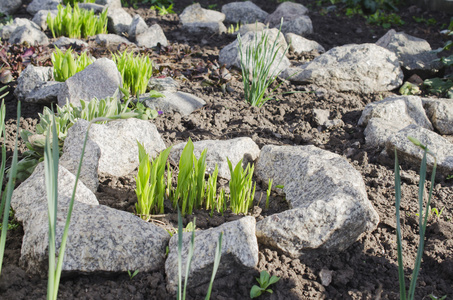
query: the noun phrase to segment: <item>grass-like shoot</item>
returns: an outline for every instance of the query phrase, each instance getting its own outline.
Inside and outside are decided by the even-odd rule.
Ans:
[[[77,73],[85,69],[86,67],[94,62],[94,59],[90,57],[84,51],[80,56],[75,53],[74,55],[71,48],[70,48],[63,53],[57,46],[51,56],[51,60],[53,65],[53,69],[54,79],[57,81],[63,82]]]
[[[252,205],[255,193],[256,183],[252,183],[252,178],[254,170],[254,165],[247,164],[245,171],[242,167],[242,158],[238,163],[233,169],[231,161],[227,158],[228,163],[231,176],[231,179],[229,183],[230,191],[230,207],[233,213],[238,214],[240,213],[247,214],[249,209]]]

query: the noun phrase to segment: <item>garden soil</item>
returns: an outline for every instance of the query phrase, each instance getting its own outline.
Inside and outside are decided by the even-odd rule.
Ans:
[[[259,264],[254,270],[235,270],[231,275],[215,280],[211,299],[247,299],[260,271],[265,270],[281,278],[272,288],[274,294],[266,293],[259,299],[399,299],[397,262],[394,179],[394,161],[376,149],[366,147],[364,139],[363,128],[357,125],[362,111],[367,104],[384,98],[392,93],[365,94],[341,93],[312,86],[284,83],[276,90],[278,101],[272,100],[259,109],[244,102],[242,83],[238,70],[230,70],[232,78],[224,93],[220,86],[221,80],[208,73],[211,64],[215,64],[220,49],[235,39],[233,35],[209,36],[190,35],[182,31],[177,15],[158,16],[148,4],[128,9],[128,13],[141,15],[149,25],[160,23],[171,45],[147,52],[159,67],[155,76],[173,76],[181,85],[181,91],[193,94],[206,101],[206,105],[188,116],[165,114],[150,122],[155,123],[167,146],[188,140],[227,139],[246,136],[252,138],[261,148],[265,145],[313,145],[343,156],[363,175],[369,199],[380,216],[380,223],[374,231],[363,234],[355,243],[342,252],[326,253],[313,252],[298,258],[291,258],[263,245],[259,245]],[[440,176],[434,187],[434,194],[431,206],[443,212],[439,215],[431,214],[427,228],[425,249],[416,292],[416,299],[429,299],[430,296],[453,298],[453,180]],[[125,273],[101,274],[66,274],[60,282],[59,299],[171,299],[175,297],[167,293],[164,266],[160,270],[153,272],[140,272],[132,279]],[[361,16],[345,17],[344,13],[323,15],[315,1],[302,0],[301,3],[309,7],[315,33],[306,37],[316,40],[327,49],[344,44],[376,42],[387,30],[381,27],[368,25]],[[0,279],[0,299],[45,299],[48,280],[28,274],[20,268],[19,263],[23,230],[19,223],[17,228],[8,232],[5,258]],[[417,210],[418,166],[402,163],[402,211],[403,255],[406,281],[409,282],[419,240]],[[404,6],[399,13],[406,24],[395,29],[427,40],[434,49],[442,46],[446,40],[439,32],[441,24],[449,22],[449,16],[439,12],[426,12],[416,7]],[[119,209],[133,212],[135,200],[135,181],[133,175],[117,178],[100,176],[101,183],[96,195],[101,203]],[[7,112],[8,164],[11,158],[11,149],[14,141],[17,100],[11,95],[17,82],[12,81],[6,98]],[[258,182],[255,207],[250,213],[259,220],[266,215],[288,208],[284,200],[276,195],[271,196],[271,210],[265,211],[260,196],[266,187]],[[197,228],[209,228],[241,217],[227,214],[211,217],[205,211],[196,211]],[[33,130],[43,106],[22,103],[21,129]],[[330,119],[341,119],[345,126],[328,130],[316,124],[313,114],[315,108],[330,110]],[[176,226],[176,215],[167,208],[165,217],[153,221],[165,227]],[[188,299],[204,299],[207,285],[189,288]],[[44,65],[49,63],[49,50],[41,47],[33,59]],[[295,65],[315,57],[316,53],[301,55],[290,53],[289,57]],[[274,1],[253,1],[268,12],[274,11],[278,3]],[[414,21],[413,16],[436,19],[439,24],[428,26]],[[214,10],[231,1],[200,0],[202,7],[214,4]],[[192,0],[176,0],[174,10],[179,13],[187,6],[192,4]],[[93,46],[90,51],[94,56],[109,56],[108,50]],[[331,274],[331,282],[322,282],[320,274]],[[16,16],[28,16],[23,8]],[[211,86],[204,84],[210,75]],[[185,224],[193,219],[185,217]],[[25,151],[22,143],[19,151]]]

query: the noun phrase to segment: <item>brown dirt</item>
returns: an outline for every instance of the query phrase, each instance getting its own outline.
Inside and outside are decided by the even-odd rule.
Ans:
[[[382,99],[391,93],[367,94],[341,93],[285,83],[276,92],[294,91],[298,93],[277,96],[279,101],[270,101],[261,108],[251,107],[244,102],[241,82],[235,74],[230,93],[222,93],[218,87],[203,87],[198,76],[205,74],[205,66],[217,58],[219,50],[235,38],[231,36],[201,36],[188,35],[181,31],[177,15],[161,16],[147,9],[148,4],[137,9],[128,8],[128,12],[141,14],[148,24],[160,23],[173,48],[148,52],[156,63],[164,66],[156,76],[164,74],[173,76],[180,82],[182,91],[191,93],[205,100],[206,106],[187,117],[177,114],[160,116],[154,121],[167,146],[191,139],[195,141],[206,139],[228,139],[248,135],[261,147],[267,144],[286,145],[313,145],[343,155],[362,174],[370,200],[380,216],[380,223],[374,231],[363,235],[351,246],[341,253],[317,253],[293,259],[260,244],[259,263],[255,270],[241,271],[215,281],[212,299],[246,299],[260,270],[268,270],[272,275],[281,276],[280,281],[271,287],[275,293],[262,295],[260,299],[399,299],[396,251],[393,160],[380,154],[380,150],[367,148],[364,142],[363,128],[356,125],[365,104]],[[453,297],[453,180],[441,178],[435,185],[432,206],[444,210],[440,216],[431,215],[426,235],[426,244],[415,299],[428,299],[429,295]],[[157,272],[141,272],[132,280],[124,273],[65,276],[60,283],[59,299],[171,299],[165,288],[165,273],[163,268]],[[349,18],[332,13],[323,17],[313,1],[303,0],[299,2],[312,7],[311,14],[315,33],[308,37],[321,43],[326,49],[350,43],[374,42],[388,30],[367,25],[361,17]],[[24,230],[20,227],[8,232],[6,252],[0,283],[0,299],[44,299],[46,291],[46,279],[28,275],[19,266],[20,249]],[[405,268],[407,281],[410,277],[418,243],[417,204],[418,167],[402,163],[403,175],[402,225]],[[135,198],[133,176],[121,178],[102,177],[97,195],[101,203],[127,211],[133,211]],[[446,39],[438,34],[439,26],[426,26],[414,22],[412,16],[434,17],[440,24],[449,22],[449,16],[442,13],[422,12],[413,7],[403,7],[400,12],[406,24],[396,29],[428,40],[433,48],[441,47]],[[312,114],[314,108],[330,109],[331,118],[341,118],[346,126],[330,130],[316,126]],[[10,87],[11,94],[6,98],[7,110],[7,144],[9,158],[15,131],[15,114],[16,100],[12,95],[15,82]],[[42,112],[42,106],[22,103],[21,129],[32,129],[36,125],[38,112]],[[205,212],[197,212],[197,227],[202,228],[215,226],[238,217],[229,215],[211,217]],[[322,269],[334,271],[331,285],[322,286],[319,274]],[[207,285],[189,289],[189,299],[204,298]],[[253,1],[271,13],[277,5],[276,1]],[[174,9],[179,13],[188,5],[192,4],[192,0],[177,0]],[[271,212],[282,208],[282,199],[274,195]],[[176,222],[175,214],[169,214],[163,221],[167,226]],[[268,212],[255,208],[252,214],[259,219]],[[214,1],[200,0],[201,6],[206,7]],[[296,62],[304,57],[291,54],[291,59]],[[227,1],[215,1],[218,9]],[[105,53],[102,49],[94,49],[93,54]],[[18,15],[27,15],[23,10]]]

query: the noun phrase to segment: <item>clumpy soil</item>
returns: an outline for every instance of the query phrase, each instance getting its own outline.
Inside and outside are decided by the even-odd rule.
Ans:
[[[246,299],[260,271],[265,270],[281,278],[272,288],[274,294],[266,293],[260,299],[399,299],[395,221],[393,160],[381,153],[380,149],[368,148],[365,144],[363,130],[357,123],[365,104],[385,98],[393,93],[366,94],[340,93],[307,85],[282,84],[277,90],[278,100],[269,101],[261,108],[251,107],[244,101],[242,83],[237,70],[230,70],[233,77],[225,94],[218,85],[206,86],[201,82],[208,76],[209,65],[217,60],[220,49],[234,40],[235,36],[197,36],[183,33],[177,15],[159,16],[146,5],[126,9],[132,14],[139,13],[149,25],[160,23],[170,43],[169,47],[146,51],[159,67],[154,76],[172,76],[182,85],[180,90],[196,95],[208,103],[201,109],[186,117],[176,114],[159,116],[154,121],[167,146],[188,140],[227,139],[245,136],[250,137],[261,147],[268,144],[283,145],[313,145],[343,156],[362,174],[369,198],[381,218],[376,230],[364,234],[345,251],[332,253],[312,253],[296,258],[286,256],[264,245],[259,245],[259,263],[255,270],[237,270],[227,277],[215,279],[212,299]],[[445,295],[453,297],[453,180],[440,176],[435,185],[431,207],[443,212],[439,215],[431,214],[426,234],[426,242],[415,299],[429,299],[429,294],[438,297]],[[127,273],[64,276],[60,282],[59,299],[168,299],[174,297],[166,292],[165,273],[163,268],[154,272],[141,272],[131,280]],[[374,42],[388,30],[369,25],[359,16],[349,18],[341,14],[322,15],[314,1],[297,1],[309,7],[315,33],[306,37],[317,41],[327,49],[344,44]],[[29,275],[19,267],[21,243],[24,232],[20,224],[17,228],[8,232],[5,258],[0,283],[0,299],[44,299],[46,292],[47,279]],[[418,166],[408,165],[402,162],[402,204],[403,256],[407,282],[410,277],[418,244],[417,205]],[[447,38],[438,34],[441,24],[449,22],[449,15],[437,12],[427,12],[413,6],[405,6],[399,12],[406,24],[395,29],[427,40],[434,49],[443,45]],[[135,200],[133,175],[120,178],[100,176],[101,185],[96,195],[101,203],[122,210],[133,211]],[[270,211],[262,210],[266,185],[259,183],[254,209],[249,212],[259,220],[269,213],[285,209],[285,203],[282,197],[272,194]],[[9,162],[15,131],[15,114],[17,101],[12,95],[16,82],[10,84],[10,95],[6,96],[7,114],[7,143]],[[33,130],[43,106],[22,103],[21,129]],[[345,123],[341,128],[327,129],[316,125],[313,115],[314,108],[329,109],[331,119],[340,119]],[[216,214],[211,218],[207,212],[196,212],[198,228],[206,228],[239,218],[237,216]],[[208,285],[189,288],[188,295],[190,299],[203,299]],[[428,26],[414,22],[413,16],[433,17],[438,21],[438,25]],[[253,1],[268,12],[274,12],[278,1]],[[169,212],[164,218],[155,220],[156,224],[175,225],[176,215]],[[316,53],[297,55],[290,53],[289,57],[295,63],[315,57]],[[191,4],[192,0],[177,0],[174,9],[178,13]],[[229,1],[200,0],[200,4],[206,8],[210,4],[216,4],[216,10]],[[48,65],[48,51],[41,48],[39,64]],[[331,283],[322,285],[320,272],[333,274]],[[108,51],[94,47],[89,51],[95,55],[108,55]],[[23,8],[17,16],[28,16]],[[185,217],[185,224],[193,219]],[[258,204],[262,191],[264,196]],[[25,151],[22,143],[20,150]],[[297,93],[283,94],[290,91]]]

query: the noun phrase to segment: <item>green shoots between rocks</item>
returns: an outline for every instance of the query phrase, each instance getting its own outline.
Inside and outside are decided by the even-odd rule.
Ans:
[[[398,269],[400,289],[400,299],[405,300],[410,299],[414,299],[415,295],[415,289],[422,258],[424,246],[424,241],[430,205],[435,178],[437,164],[434,155],[429,151],[427,147],[414,138],[408,137],[410,141],[423,150],[423,156],[420,168],[420,177],[418,194],[419,218],[419,234],[420,238],[414,267],[410,282],[410,287],[406,294],[404,267],[402,253],[402,241],[400,219],[401,189],[401,182],[400,171],[396,149],[395,150],[395,181],[396,213],[397,247]],[[424,191],[427,169],[427,154],[431,155],[434,159],[434,163],[428,197],[425,209],[423,208],[424,202]]]
[[[77,73],[85,69],[86,67],[94,62],[93,58],[88,57],[85,51],[79,57],[77,54],[73,54],[72,50],[70,47],[64,54],[59,48],[55,48],[55,52],[51,56],[51,60],[53,65],[53,69],[54,79],[57,81],[63,82]]]
[[[228,163],[231,176],[231,179],[229,183],[230,191],[230,207],[233,213],[237,214],[242,213],[247,214],[249,209],[252,205],[253,200],[255,195],[256,183],[253,184],[252,179],[254,169],[254,165],[247,164],[245,171],[242,167],[242,158],[234,168],[234,170],[231,161],[227,158]]]

